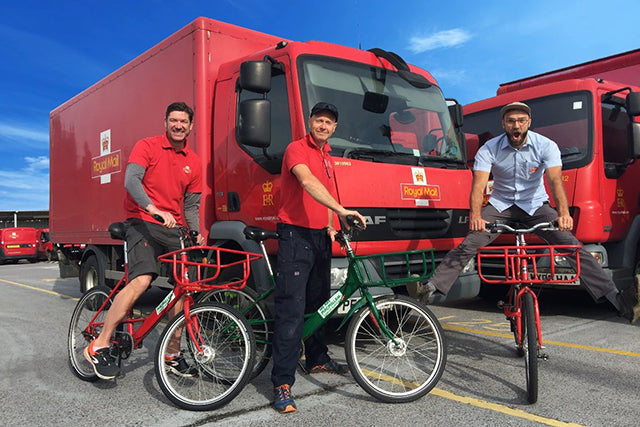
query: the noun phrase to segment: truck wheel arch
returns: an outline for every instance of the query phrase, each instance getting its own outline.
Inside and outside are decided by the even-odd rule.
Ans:
[[[106,256],[102,250],[95,246],[88,246],[83,253],[80,265],[79,277],[80,285],[80,289],[83,293],[92,288],[99,286],[105,286],[105,276]]]

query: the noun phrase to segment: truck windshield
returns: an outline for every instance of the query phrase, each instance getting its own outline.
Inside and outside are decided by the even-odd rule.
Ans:
[[[374,162],[405,164],[449,168],[465,168],[464,155],[457,140],[446,103],[439,88],[434,85],[427,88],[414,87],[404,80],[394,71],[359,63],[318,56],[305,55],[298,58],[298,71],[304,108],[307,114],[316,102],[324,101],[336,105],[339,111],[339,123],[334,136],[330,139],[331,155]]]
[[[532,120],[530,129],[551,139],[557,143],[562,155],[563,169],[575,169],[586,165],[591,161],[593,141],[593,130],[592,99],[590,93],[586,91],[579,91],[538,98],[521,100],[530,106],[532,110]],[[501,126],[500,107],[498,107],[464,115],[464,131],[468,136],[469,143],[477,143],[478,147],[469,147],[469,151],[473,153],[480,146],[490,139],[505,132]]]

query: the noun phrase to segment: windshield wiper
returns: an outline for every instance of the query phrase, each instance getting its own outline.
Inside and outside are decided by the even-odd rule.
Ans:
[[[402,155],[403,156],[409,155],[414,156],[410,153],[394,152],[386,150],[382,150],[370,148],[349,148],[344,150],[343,157],[348,158],[358,159],[364,155],[380,155],[389,157],[390,156]]]
[[[426,162],[442,163],[449,164],[455,164],[466,165],[465,161],[460,159],[443,157],[430,155],[421,155],[420,158],[420,164],[424,164]]]

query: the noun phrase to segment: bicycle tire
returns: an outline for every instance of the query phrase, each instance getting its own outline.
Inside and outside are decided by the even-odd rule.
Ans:
[[[350,321],[345,340],[345,353],[350,370],[357,383],[368,393],[381,401],[391,403],[400,403],[413,401],[427,394],[438,383],[445,369],[447,352],[446,343],[442,328],[435,315],[422,303],[404,295],[397,295],[393,297],[383,297],[375,301],[375,306],[380,313],[383,321],[396,340],[398,345],[394,344],[377,325],[369,306],[362,307]]]
[[[252,328],[255,337],[256,347],[255,363],[253,369],[251,379],[256,378],[266,367],[270,361],[272,349],[272,326],[273,322],[268,310],[262,301],[255,303],[259,295],[252,289],[246,287],[242,289],[218,289],[202,293],[198,298],[197,303],[208,302],[217,302],[227,304],[231,306],[242,313]],[[251,305],[251,309],[246,309]]]
[[[97,328],[93,334],[86,333],[86,330],[92,319],[105,301],[109,299],[110,289],[100,286],[89,289],[79,300],[73,312],[70,323],[68,333],[68,347],[69,365],[73,373],[82,380],[92,382],[96,381],[100,378],[95,374],[92,364],[87,361],[83,353],[85,348],[99,333],[101,328]],[[111,300],[105,307],[95,320],[97,322],[103,322],[110,307]]]
[[[532,404],[536,402],[538,398],[538,364],[539,344],[538,333],[535,318],[534,304],[532,295],[528,293],[524,293],[523,298],[522,312],[523,334],[523,346],[525,362],[526,377],[526,381],[528,398],[528,402]]]
[[[244,317],[238,311],[227,305],[218,303],[204,303],[193,306],[190,313],[199,331],[195,333],[202,339],[203,354],[196,354],[195,346],[185,327],[185,314],[181,313],[170,321],[160,336],[155,353],[155,374],[160,387],[169,400],[179,407],[188,410],[205,411],[217,409],[230,401],[240,392],[250,379],[255,355],[255,339],[250,326]],[[178,376],[167,370],[164,362],[171,339],[178,329],[182,330],[180,346],[184,358],[196,374],[192,377]]]

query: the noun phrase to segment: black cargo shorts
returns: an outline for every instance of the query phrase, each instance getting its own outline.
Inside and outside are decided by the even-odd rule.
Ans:
[[[165,253],[181,249],[180,240],[180,232],[178,228],[169,229],[161,225],[134,218],[130,218],[125,221],[127,228],[126,235],[129,272],[129,281],[140,275],[150,274],[154,280],[160,273],[160,267],[157,257]]]

